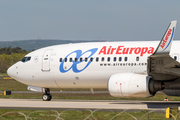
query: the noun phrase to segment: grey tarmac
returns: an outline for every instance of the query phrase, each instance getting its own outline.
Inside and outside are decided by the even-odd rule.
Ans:
[[[61,100],[57,100],[57,99],[49,101],[43,101],[40,99],[7,99],[1,98],[0,101],[0,109],[102,109],[106,110],[110,109],[115,110],[125,109],[130,110],[140,110],[144,109],[145,110],[149,109],[156,110],[164,110],[168,107],[178,107],[179,110],[180,102],[176,101],[175,102],[163,101],[134,101],[126,100],[128,101],[122,100]]]

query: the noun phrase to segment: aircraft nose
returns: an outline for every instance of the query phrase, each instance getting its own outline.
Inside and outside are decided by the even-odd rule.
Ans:
[[[7,73],[10,77],[14,78],[15,76],[15,66],[14,65],[10,67],[9,67],[7,71]]]

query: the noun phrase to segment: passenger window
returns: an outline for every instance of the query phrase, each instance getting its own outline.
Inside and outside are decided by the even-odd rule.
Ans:
[[[119,61],[123,60],[121,59],[123,58],[119,57]]]
[[[139,57],[136,57],[136,61],[139,61]]]
[[[98,56],[96,59],[96,62],[100,61],[99,60]]]
[[[108,56],[107,61],[110,61],[110,57],[109,58]]]
[[[93,60],[92,56],[90,59],[91,63]]]
[[[62,58],[60,58],[60,62],[62,62]]]
[[[75,62],[77,62],[77,58],[75,58]]]
[[[82,58],[80,58],[80,62],[82,62]]]
[[[20,61],[25,62],[32,60],[31,59],[31,57],[25,57]]]
[[[116,57],[114,57],[114,61],[116,61]]]
[[[102,57],[101,61],[104,62],[104,57]]]
[[[72,62],[72,58],[70,58],[69,61]]]
[[[85,59],[85,62],[89,61],[88,60],[87,56]]]
[[[177,60],[177,56],[174,56],[174,60]]]
[[[67,62],[67,58],[65,58],[64,61]]]
[[[129,58],[125,57],[125,61],[129,60],[127,59]]]

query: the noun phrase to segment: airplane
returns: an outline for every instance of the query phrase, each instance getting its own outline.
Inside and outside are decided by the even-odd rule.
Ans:
[[[7,71],[8,75],[20,82],[24,84],[28,85],[28,90],[43,92],[42,99],[44,101],[49,101],[52,99],[52,95],[50,93],[50,88],[89,88],[92,92],[94,88],[107,88],[111,96],[118,97],[150,97],[155,95],[157,91],[162,91],[166,94],[170,96],[180,96],[180,60],[179,56],[180,46],[180,41],[173,41],[176,25],[177,21],[171,21],[171,22],[160,42],[158,41],[139,41],[117,42],[99,42],[81,43],[58,45],[51,46],[42,48],[29,53],[20,61],[11,66]]]

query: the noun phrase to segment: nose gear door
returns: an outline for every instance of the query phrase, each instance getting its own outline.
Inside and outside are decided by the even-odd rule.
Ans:
[[[42,58],[42,71],[50,71],[50,61],[52,49],[49,49],[45,50],[45,51]]]

